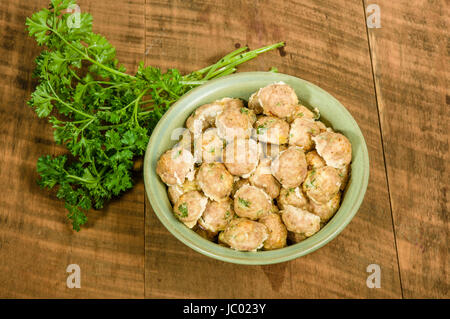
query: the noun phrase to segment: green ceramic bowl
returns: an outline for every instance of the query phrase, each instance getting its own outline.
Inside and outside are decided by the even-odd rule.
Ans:
[[[351,220],[358,210],[365,194],[369,176],[369,161],[367,147],[362,132],[349,112],[332,96],[320,88],[304,80],[289,75],[267,72],[249,72],[227,76],[207,83],[193,90],[175,103],[162,118],[154,130],[148,145],[144,162],[144,177],[146,192],[154,211],[164,226],[179,240],[193,249],[207,256],[231,263],[257,265],[278,263],[290,260],[310,253],[326,244],[340,233]],[[241,252],[217,245],[203,238],[185,226],[174,217],[166,188],[155,172],[157,161],[163,152],[172,147],[177,142],[171,139],[172,131],[176,128],[184,127],[185,119],[199,106],[227,96],[248,100],[249,96],[258,89],[274,82],[282,81],[294,88],[301,102],[312,108],[316,107],[320,110],[321,120],[346,136],[352,144],[353,150],[353,157],[351,167],[351,176],[341,206],[335,215],[324,228],[311,237],[297,244],[273,251]]]

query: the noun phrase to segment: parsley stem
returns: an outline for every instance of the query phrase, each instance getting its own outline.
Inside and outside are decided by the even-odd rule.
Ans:
[[[135,122],[138,127],[139,125],[138,118],[138,114],[139,102],[142,97],[146,94],[149,89],[150,88],[146,89],[135,99],[135,106],[133,112]]]
[[[280,42],[274,44],[263,47],[250,51],[243,53],[249,47],[244,47],[234,51],[220,59],[218,63],[212,65],[191,73],[187,78],[192,75],[199,74],[203,74],[210,71],[213,68],[218,68],[240,61],[233,66],[236,66],[244,62],[248,61],[247,57],[252,55],[251,59],[262,53],[284,46],[284,42]]]
[[[68,174],[67,173],[67,178],[70,178],[81,182],[86,183],[92,184],[97,183],[97,180],[89,180],[82,178],[79,177],[74,175]]]
[[[56,100],[57,100],[62,104],[71,110],[77,113],[86,117],[94,119],[95,117],[74,108],[67,103],[65,102],[61,99],[59,97],[54,90],[50,82],[47,77],[47,83],[49,87],[54,95]]]
[[[87,53],[83,52],[69,42],[53,28],[48,28],[49,30],[55,34],[65,43],[71,48],[79,54],[83,56],[85,59],[98,66],[114,74],[118,75],[122,77],[126,77],[130,78],[135,79],[135,77],[130,75],[111,68],[91,58]]]

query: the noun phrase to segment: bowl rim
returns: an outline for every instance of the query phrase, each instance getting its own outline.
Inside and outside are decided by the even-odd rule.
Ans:
[[[364,198],[369,178],[369,159],[367,146],[363,135],[357,123],[347,109],[333,96],[321,88],[303,79],[286,74],[269,72],[241,72],[210,81],[191,90],[176,102],[170,108],[162,117],[154,129],[148,143],[144,159],[144,177],[145,191],[153,210],[158,218],[170,233],[187,246],[200,253],[219,260],[232,263],[250,265],[260,265],[280,263],[300,257],[310,253],[325,245],[337,236],[349,223],[356,214]],[[151,167],[151,151],[157,140],[164,123],[172,114],[177,112],[178,108],[194,96],[207,92],[209,87],[215,86],[219,83],[238,78],[264,77],[272,75],[303,82],[336,102],[342,112],[345,112],[352,121],[353,127],[361,138],[361,144],[360,148],[362,156],[363,172],[361,179],[361,185],[355,199],[348,209],[349,211],[339,223],[332,223],[332,219],[321,229],[332,228],[332,232],[319,232],[299,243],[275,250],[252,252],[241,252],[210,242],[183,225],[182,229],[176,226],[163,212],[161,201],[152,189],[149,174]],[[314,238],[315,243],[309,240]],[[271,80],[275,82],[281,80]]]

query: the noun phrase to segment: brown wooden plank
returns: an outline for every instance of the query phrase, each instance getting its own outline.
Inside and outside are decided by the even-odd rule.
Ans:
[[[47,0],[34,1],[19,0],[15,1],[1,1],[0,6],[0,71],[2,77],[0,84],[0,140],[0,177],[4,184],[0,197],[0,297],[55,297],[84,298],[117,297],[143,297],[144,289],[144,190],[142,181],[131,191],[102,211],[90,213],[88,225],[78,233],[73,232],[65,217],[66,213],[63,203],[47,191],[39,188],[36,183],[37,175],[35,166],[38,157],[44,154],[60,154],[64,150],[54,146],[51,127],[45,120],[39,120],[26,103],[35,85],[30,76],[34,65],[33,60],[40,50],[35,43],[25,32],[25,18],[48,4]],[[144,53],[144,9],[142,0],[132,0],[113,3],[83,0],[78,2],[82,11],[89,11],[94,17],[94,29],[107,37],[117,47],[118,57],[130,70],[135,70]],[[68,289],[66,285],[66,267],[73,262],[81,267],[81,289]]]
[[[404,298],[449,298],[448,249],[448,220],[449,208],[448,187],[450,178],[449,171],[449,80],[448,58],[449,54],[448,15],[448,4],[444,1],[376,1],[367,3],[378,3],[381,11],[381,29],[369,29],[369,36],[380,115],[395,228]]]
[[[207,65],[236,46],[248,44],[253,48],[282,40],[287,42],[286,53],[282,58],[278,52],[269,53],[246,65],[240,70],[267,70],[272,66],[278,67],[279,71],[306,79],[320,86],[335,96],[350,110],[362,129],[369,149],[371,171],[369,185],[364,202],[358,214],[346,229],[331,243],[310,255],[282,264],[267,266],[240,266],[217,261],[196,253],[173,237],[157,219],[147,201],[146,210],[146,260],[145,293],[146,297],[212,298],[216,297],[241,298],[284,298],[351,297],[358,298],[401,297],[399,276],[382,150],[374,86],[372,76],[363,5],[361,1],[257,1],[243,0],[230,3],[210,0],[198,1],[168,1],[146,0],[146,63],[166,68],[175,67],[187,72]],[[382,272],[381,289],[369,289],[366,285],[366,267],[373,263],[380,264]]]

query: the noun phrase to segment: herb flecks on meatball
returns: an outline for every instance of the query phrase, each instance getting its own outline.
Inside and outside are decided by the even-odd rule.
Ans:
[[[248,185],[244,185],[235,193],[234,200],[234,210],[236,214],[240,217],[245,217],[252,220],[255,220],[264,215],[270,212],[272,208],[272,201],[269,195],[259,188],[254,186]]]
[[[173,208],[175,216],[188,227],[191,228],[195,226],[198,220],[203,213],[206,207],[208,199],[198,191],[191,191],[181,195],[176,203]]]
[[[264,243],[269,236],[269,232],[267,228],[264,224],[244,218],[236,218],[231,221],[226,228],[222,234],[221,240],[227,244],[232,248],[236,250],[243,251],[255,251],[258,249],[262,248]]]

